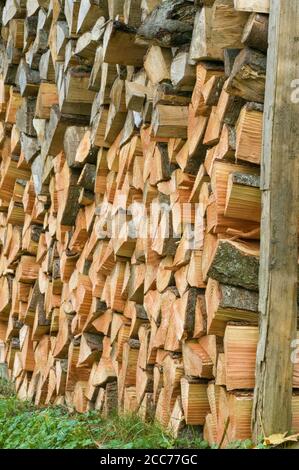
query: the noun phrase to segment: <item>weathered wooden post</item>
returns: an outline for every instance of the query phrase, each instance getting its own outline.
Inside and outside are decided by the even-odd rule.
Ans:
[[[253,433],[256,440],[261,435],[290,431],[292,426],[292,381],[293,365],[291,359],[292,348],[291,343],[296,336],[297,316],[298,227],[298,205],[299,121],[299,2],[292,0],[271,0],[267,78],[264,117],[264,133],[261,188],[263,205],[261,230],[260,293],[259,307],[260,315],[260,334],[257,354],[256,373],[256,384],[253,411]]]

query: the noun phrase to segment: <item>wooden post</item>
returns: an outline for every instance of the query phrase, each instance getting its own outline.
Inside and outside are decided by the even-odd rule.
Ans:
[[[292,426],[292,379],[293,365],[291,361],[291,343],[295,336],[297,321],[297,315],[298,205],[299,117],[298,87],[299,71],[299,2],[292,0],[272,0],[270,10],[269,48],[268,55],[266,92],[264,116],[264,134],[261,187],[263,207],[262,211],[260,273],[259,281],[260,291],[259,307],[260,315],[260,334],[257,354],[256,373],[256,383],[253,413],[253,434],[255,439],[262,435],[290,431]]]

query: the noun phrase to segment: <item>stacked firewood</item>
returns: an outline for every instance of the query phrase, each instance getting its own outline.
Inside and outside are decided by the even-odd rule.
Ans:
[[[236,439],[249,438],[258,329],[258,282],[261,203],[259,181],[265,84],[269,1],[262,0],[7,0],[2,8],[0,76],[0,130],[1,152],[0,177],[0,360],[6,362],[20,398],[33,400],[36,405],[66,404],[80,412],[95,408],[106,416],[113,412],[137,412],[144,420],[154,417],[176,435],[192,426],[199,433],[203,425],[204,437],[210,442],[225,445]],[[294,430],[299,430],[299,398],[294,394]],[[299,370],[294,370],[294,387],[299,387]]]

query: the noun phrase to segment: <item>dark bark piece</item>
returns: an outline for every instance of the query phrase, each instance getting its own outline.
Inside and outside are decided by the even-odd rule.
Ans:
[[[176,90],[170,83],[162,83],[157,86],[154,94],[153,101],[153,105],[154,107],[158,104],[170,105],[175,106],[188,106],[191,101],[191,95],[189,92],[181,91]]]
[[[38,225],[33,225],[32,227],[31,238],[34,242],[38,242],[41,234],[43,231],[43,230],[42,226]]]
[[[4,84],[7,85],[15,85],[17,69],[17,66],[14,64],[9,64],[6,58],[3,61],[3,74]]]
[[[34,15],[29,17],[28,16],[25,20],[24,27],[24,52],[26,52],[34,41],[34,39],[36,34],[38,19],[38,15]]]
[[[239,54],[235,60],[232,72],[228,80],[226,91],[230,94],[240,97],[248,101],[252,101],[260,103],[264,102],[266,71],[266,63],[267,59],[265,55],[258,51],[248,48],[244,48]]]
[[[93,192],[85,189],[83,186],[80,190],[79,199],[78,198],[79,203],[81,206],[85,206],[89,205],[93,203],[95,199],[95,196]]]
[[[72,187],[70,187],[68,193],[66,202],[66,206],[61,219],[61,224],[70,226],[74,225],[79,208],[79,204],[78,202],[79,198],[80,188]]]
[[[200,294],[200,290],[196,288],[190,288],[187,292],[187,293],[182,297],[187,296],[186,304],[184,305],[185,309],[185,320],[184,329],[187,333],[188,337],[192,337],[194,333],[195,321],[195,315],[197,299]]]
[[[23,99],[21,107],[18,110],[16,114],[16,125],[20,132],[23,132],[28,135],[34,137],[36,136],[36,132],[33,125],[33,121],[35,113],[36,101],[35,97],[28,97]]]
[[[250,290],[258,291],[259,255],[250,254],[242,249],[242,245],[228,240],[219,240],[216,252],[208,271],[208,276],[219,281],[220,283],[243,287]]]
[[[229,77],[231,73],[233,68],[234,62],[236,58],[240,52],[240,49],[232,49],[226,48],[224,51],[224,62],[225,76],[228,77]]]
[[[244,99],[237,96],[231,95],[228,100],[223,118],[223,122],[230,126],[235,126],[236,123],[239,117],[241,110],[244,105]]]
[[[128,344],[131,349],[140,349],[140,341],[136,339],[129,339]]]
[[[249,18],[244,30],[242,41],[246,46],[260,51],[266,53],[268,48],[268,36],[269,20],[269,16],[264,14],[256,13],[252,13]]]
[[[118,390],[117,381],[112,381],[114,382],[108,382],[106,386],[105,399],[104,405],[103,408],[103,414],[106,418],[107,417],[115,413],[115,412],[118,408]]]
[[[146,19],[142,25],[138,29],[137,34],[140,39],[155,43],[160,45],[163,47],[173,47],[182,45],[191,42],[193,28],[194,18],[197,10],[193,3],[187,0],[167,0],[156,7]]]
[[[78,185],[82,186],[84,188],[89,191],[94,191],[94,187],[96,174],[96,165],[90,164],[91,163],[86,163],[83,168],[79,178],[78,181]]]
[[[219,284],[219,288],[221,293],[221,300],[218,306],[225,309],[229,308],[241,310],[245,310],[253,312],[258,312],[258,293],[245,289],[237,287],[221,284]]]
[[[196,175],[199,169],[201,164],[205,161],[206,153],[208,148],[207,146],[200,143],[192,155],[189,154],[186,164],[184,168],[184,172],[188,174],[195,175]]]
[[[237,172],[232,174],[232,182],[236,184],[254,187],[259,188],[260,186],[260,177],[261,176],[252,174],[238,173]]]

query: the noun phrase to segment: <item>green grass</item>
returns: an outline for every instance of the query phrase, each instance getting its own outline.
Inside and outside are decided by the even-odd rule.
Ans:
[[[180,439],[175,439],[157,423],[144,423],[135,415],[112,416],[106,419],[100,417],[98,412],[94,411],[85,414],[69,413],[66,408],[56,406],[39,409],[35,408],[31,403],[21,401],[16,398],[9,383],[0,379],[0,448],[5,449],[71,449],[78,448],[82,449],[93,448],[119,449],[154,448],[168,449],[179,448],[208,448],[207,442],[203,441],[199,432],[192,434]]]

